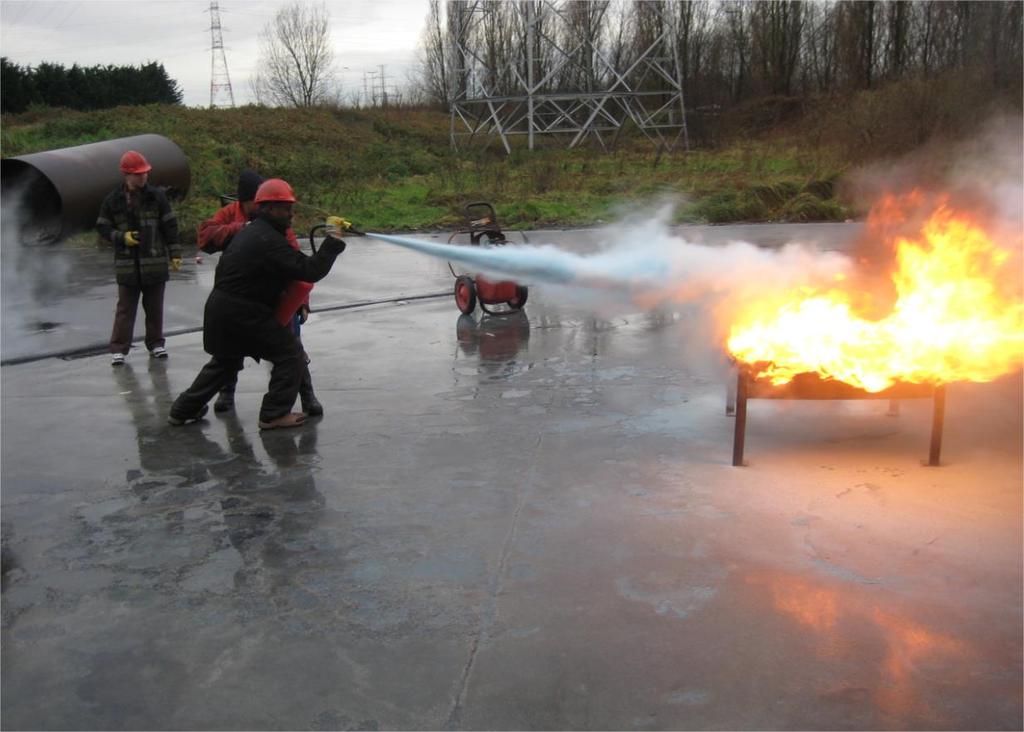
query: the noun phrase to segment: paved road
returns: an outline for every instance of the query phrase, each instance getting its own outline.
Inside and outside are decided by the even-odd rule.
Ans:
[[[540,288],[520,319],[461,318],[448,297],[317,314],[304,332],[325,417],[296,431],[260,433],[255,422],[267,372],[251,363],[242,374],[237,413],[180,429],[165,425],[168,403],[205,361],[198,332],[172,337],[168,361],[151,361],[134,349],[125,368],[112,370],[105,355],[7,366],[0,370],[2,406],[3,670],[0,684],[5,729],[1018,729],[1022,726],[1021,378],[950,387],[942,468],[925,468],[932,406],[927,401],[906,401],[898,419],[877,403],[750,403],[746,468],[730,467],[733,421],[724,415],[724,377],[693,313],[674,309],[597,316]],[[415,256],[354,248],[320,295],[410,294],[451,282],[447,271]],[[81,283],[80,304],[110,285]]]

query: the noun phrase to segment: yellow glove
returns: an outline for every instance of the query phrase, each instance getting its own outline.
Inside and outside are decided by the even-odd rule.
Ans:
[[[170,259],[170,264],[172,271],[179,271],[182,262],[181,258],[174,257]]]
[[[124,242],[125,246],[132,247],[139,245],[139,232],[135,231],[128,231],[124,233]]]
[[[328,226],[335,228],[341,231],[346,231],[352,228],[352,223],[339,216],[328,216],[325,221]]]

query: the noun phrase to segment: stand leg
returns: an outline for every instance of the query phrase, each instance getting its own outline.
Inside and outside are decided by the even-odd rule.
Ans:
[[[736,412],[736,382],[731,378],[732,374],[731,372],[726,383],[726,416],[734,416]]]
[[[944,413],[946,390],[944,384],[936,387],[933,399],[934,403],[932,428],[929,457],[928,466],[938,466],[940,463],[940,456],[944,418]]]
[[[733,455],[732,466],[743,466],[744,445],[747,408],[747,384],[745,372],[741,368],[737,375],[734,436]]]

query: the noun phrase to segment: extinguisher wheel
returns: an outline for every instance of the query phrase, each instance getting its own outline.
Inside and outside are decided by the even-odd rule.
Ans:
[[[469,314],[473,312],[476,306],[477,298],[476,288],[472,278],[464,275],[458,277],[455,282],[454,293],[456,304],[460,311],[465,314]]]
[[[517,284],[516,289],[515,296],[506,303],[514,310],[522,309],[526,304],[528,297],[528,287]]]

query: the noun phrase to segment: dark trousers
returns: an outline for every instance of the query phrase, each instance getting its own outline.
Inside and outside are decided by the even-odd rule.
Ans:
[[[180,419],[187,419],[192,417],[229,382],[233,388],[243,364],[243,358],[231,358],[214,356],[204,365],[190,386],[175,399],[170,411],[172,417]]]
[[[165,287],[165,281],[141,287],[118,285],[118,297],[109,348],[109,352],[127,354],[130,349],[140,296],[145,314],[145,346],[150,351],[165,344],[163,333],[163,306]]]
[[[261,405],[259,420],[268,422],[288,414],[295,403],[305,366],[301,351],[296,340],[286,331],[281,331],[286,337],[279,339],[279,346],[272,355],[262,356],[273,364],[269,386]],[[203,406],[208,403],[229,380],[234,383],[244,360],[240,357],[213,356],[203,367],[191,385],[179,395],[172,405],[169,415],[178,419],[188,419],[196,415]]]
[[[293,319],[291,326],[296,338],[299,342],[299,347],[302,352],[302,373],[300,385],[300,395],[307,394],[302,399],[306,399],[312,392],[311,376],[308,368],[309,358],[305,352],[300,338],[301,328],[300,318],[297,314]],[[221,393],[229,396],[235,394],[238,377],[238,373],[242,368],[242,363],[240,359],[238,363],[239,369],[233,373],[229,373],[224,375],[223,383],[220,389]]]
[[[243,367],[242,360],[238,359],[238,370],[230,373],[225,373],[223,379],[219,392],[227,396],[233,396],[236,390],[239,372]],[[312,389],[311,376],[308,366],[309,361],[303,350],[303,356],[301,366],[302,371],[299,392],[300,396],[306,394],[302,399],[307,399],[309,394],[312,394]]]

